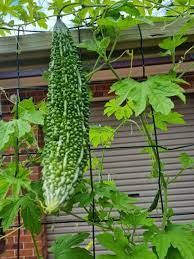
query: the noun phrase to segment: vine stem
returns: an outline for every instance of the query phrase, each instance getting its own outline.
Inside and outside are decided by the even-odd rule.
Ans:
[[[68,214],[73,216],[82,221],[84,221],[89,224],[96,226],[105,230],[112,230],[112,228],[107,226],[105,226],[94,221],[92,221],[92,222],[77,215],[71,212],[68,213]]]
[[[109,60],[107,60],[106,63],[112,72],[119,81],[121,80],[120,76],[116,73],[115,69],[113,68]]]
[[[142,116],[141,114],[140,117],[140,121],[141,121],[144,132],[145,133],[148,140],[148,143],[152,146],[152,150],[154,154],[155,160],[157,161],[159,170],[160,170],[158,181],[158,183],[160,195],[161,205],[163,215],[164,213],[164,206],[162,192],[161,177],[163,177],[163,173],[162,175],[161,170],[160,162],[158,158],[158,154],[156,149],[153,147],[154,145],[153,141],[146,126],[146,124],[143,117]],[[156,145],[157,147],[157,144]]]
[[[35,249],[37,257],[37,259],[41,259],[44,257],[40,256],[37,244],[37,242],[33,233],[31,231],[31,234],[33,242]]]
[[[176,182],[176,179],[181,175],[184,170],[185,169],[181,169],[168,183],[169,184]]]

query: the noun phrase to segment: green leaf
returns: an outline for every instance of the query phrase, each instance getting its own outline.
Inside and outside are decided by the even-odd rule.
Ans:
[[[159,45],[161,49],[167,50],[163,53],[162,54],[163,56],[168,55],[173,55],[175,53],[175,49],[187,40],[187,38],[186,37],[182,37],[182,35],[175,35],[175,36],[164,39]]]
[[[150,251],[146,245],[136,245],[132,250],[132,251],[129,256],[130,259],[157,259],[156,255],[151,251]]]
[[[183,115],[177,112],[170,112],[169,114],[155,113],[154,114],[156,126],[158,128],[165,132],[168,131],[168,124],[181,124],[181,125],[185,124],[185,122],[183,118]],[[149,117],[151,118],[152,116],[150,113]]]
[[[90,129],[89,134],[90,142],[95,148],[99,146],[99,145],[106,146],[106,147],[110,146],[110,145],[114,138],[114,129],[108,126],[91,126]]]
[[[25,99],[19,102],[18,107],[18,114],[19,118],[25,113],[27,112],[32,113],[30,112],[35,112],[36,110],[36,108],[33,102],[32,96],[31,98],[27,99]],[[16,111],[16,106],[15,104],[12,110],[13,113],[17,112]]]
[[[43,125],[44,123],[44,117],[42,112],[40,111],[36,111],[29,113],[25,113],[22,115],[22,119],[27,121],[33,124]]]
[[[108,47],[110,43],[110,38],[108,37],[104,37],[101,41],[95,40],[97,41],[90,40],[86,40],[81,43],[77,43],[76,46],[80,48],[84,48],[88,50],[89,51],[97,52],[100,56],[103,56],[105,54],[106,50]]]
[[[0,146],[0,150],[4,150],[8,145],[12,143],[12,136],[13,136],[15,132],[15,128],[13,123],[12,122],[8,122],[0,121],[0,140],[1,138]]]
[[[180,162],[182,165],[183,169],[186,169],[191,167],[194,166],[194,159],[189,156],[186,152],[182,153],[181,152],[180,158]]]
[[[2,140],[0,146],[0,150],[4,150],[5,148],[9,146],[14,145],[14,140],[15,142],[16,138],[21,138],[25,135],[31,132],[31,127],[29,123],[28,122],[21,119],[14,119],[14,120],[7,122],[0,121],[0,135],[2,138]]]
[[[110,233],[103,233],[96,236],[97,239],[102,246],[109,250],[114,252],[115,254],[120,256],[120,258],[124,258],[128,255],[125,252],[125,251],[128,246],[129,242],[127,238],[128,237],[125,237],[122,230],[118,228],[116,230],[115,228],[114,234]],[[119,232],[119,236],[118,234]]]
[[[113,99],[109,101],[105,104],[106,109],[105,107],[104,114],[107,115],[109,117],[114,114],[117,120],[125,120],[130,118],[133,113],[133,110],[132,110],[134,107],[132,102],[131,101],[127,101],[127,102],[124,106],[120,106],[117,101],[117,99]]]
[[[101,170],[102,172],[103,166],[103,165],[99,158],[95,157],[92,157],[92,169],[94,170],[98,169],[96,170]],[[89,170],[90,166],[90,160],[88,160],[87,165],[84,171],[85,172],[87,172]]]
[[[4,200],[0,203],[0,217],[2,220],[2,226],[4,231],[5,231],[15,222],[17,214],[19,210],[21,204],[19,199],[12,199],[8,198]]]
[[[148,103],[152,106],[155,111],[166,115],[170,113],[172,108],[174,108],[174,104],[170,98],[170,97],[177,96],[185,103],[185,96],[183,95],[184,91],[176,82],[176,78],[172,75],[158,75],[149,77],[146,81],[140,83],[130,78],[119,81],[112,85],[110,92],[115,92],[116,96],[120,106],[124,101],[128,100],[132,101],[134,105],[135,115],[137,116],[143,112],[146,108]]]
[[[44,200],[43,194],[42,183],[43,185],[42,180],[38,179],[40,180],[35,181],[31,181],[30,188],[31,188],[31,192],[29,192],[29,194],[33,200],[34,199],[37,197],[43,202]]]
[[[152,241],[152,243],[156,248],[157,253],[160,259],[161,259],[165,258],[171,245],[171,241],[170,238],[166,232],[161,232],[160,234],[156,235]]]
[[[121,16],[120,12],[125,12],[125,13],[130,15],[130,16],[134,15],[132,16],[139,16],[140,14],[139,10],[132,4],[134,3],[129,3],[129,2],[124,0],[123,2],[123,0],[115,2],[113,5],[112,4],[106,13],[106,16],[114,17],[115,19],[115,17],[119,18]]]
[[[18,109],[18,113],[19,119],[21,119],[25,121],[28,121],[29,123],[43,125],[44,123],[44,113],[39,109],[38,111],[36,106],[33,102],[33,99],[31,98],[27,99],[25,99],[19,102]],[[16,106],[15,105],[11,112],[16,112]]]
[[[129,197],[128,198],[128,194],[117,191],[118,192],[113,192],[111,196],[111,198],[114,208],[115,208],[120,211],[128,212],[130,210],[135,208],[135,205],[132,203],[134,203],[138,200],[137,199]]]
[[[117,255],[103,254],[101,255],[97,255],[97,259],[127,259],[126,256],[125,254],[125,257],[122,257],[118,255],[117,257]]]
[[[29,122],[26,121],[21,119],[17,119],[19,120],[13,120],[12,122],[15,124],[17,137],[20,138],[24,137],[27,134],[31,132],[31,124],[30,126]]]
[[[104,181],[99,183],[98,182],[94,184],[95,192],[98,196],[99,195],[103,197],[110,198],[112,197],[112,193],[117,191],[116,187],[114,182],[110,181],[111,184],[108,184],[110,183],[106,181],[106,182]]]
[[[12,196],[18,197],[19,194],[22,188],[29,191],[31,190],[30,185],[30,181],[29,176],[30,172],[21,165],[19,165],[19,168],[17,176],[15,178],[16,170],[16,164],[14,163],[9,163],[6,168],[1,171],[0,176],[0,185],[3,185],[4,187],[6,192],[3,194],[6,195],[7,190],[5,189],[9,189],[10,188],[12,192]]]
[[[153,225],[154,221],[154,220],[148,217],[149,215],[149,213],[145,211],[138,210],[134,210],[134,211],[126,213],[121,219],[121,221],[123,224],[128,226],[131,227],[131,226],[135,228],[142,226],[149,226]]]
[[[48,113],[47,103],[45,101],[41,101],[37,106],[39,108],[39,112],[40,110],[42,114],[45,115]]]
[[[194,240],[194,236],[192,232],[192,230],[189,225],[179,225],[171,224],[167,227],[166,231],[161,231],[152,237],[152,243],[156,248],[157,253],[159,257],[159,259],[163,259],[166,258],[168,251],[169,250],[171,246],[177,249],[183,258],[192,259],[193,259],[194,253],[194,246],[193,248]]]
[[[30,196],[24,196],[21,200],[21,213],[23,220],[25,228],[29,230],[30,232],[35,234],[37,235],[40,233],[41,229],[41,212],[40,208],[36,205],[35,201],[30,198]]]
[[[166,259],[175,259],[173,258],[178,259],[184,259],[181,255],[178,249],[176,249],[171,246],[168,251],[168,253]]]
[[[87,259],[91,259],[93,258],[90,252],[87,250],[83,248],[77,247],[73,248],[65,249],[64,250],[60,255],[55,258],[60,259],[80,259],[82,258]]]
[[[81,243],[87,238],[88,238],[90,234],[89,233],[81,232],[73,235],[67,234],[62,236],[58,238],[49,250],[51,252],[55,255],[56,258],[76,258],[74,259],[80,258],[79,255],[81,256],[85,256],[87,257],[82,257],[87,259],[92,258],[90,254],[87,250],[76,247],[74,249],[74,246],[76,246]],[[78,253],[79,251],[80,253],[80,254]]]
[[[76,46],[80,48],[84,48],[88,50],[89,51],[97,52],[97,45],[95,41],[93,40],[84,40],[83,42],[79,43],[76,44]]]
[[[145,23],[152,24],[152,21],[143,17],[138,17],[132,18],[134,17],[128,17],[124,18],[120,16],[119,18],[115,20],[113,17],[108,17],[99,19],[97,22],[98,25],[100,26],[109,27],[116,28],[121,31],[124,30],[125,30],[138,24]]]

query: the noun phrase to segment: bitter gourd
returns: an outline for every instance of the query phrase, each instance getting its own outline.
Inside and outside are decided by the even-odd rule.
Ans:
[[[47,100],[48,112],[45,124],[45,144],[42,157],[42,168],[43,190],[47,214],[56,211],[62,206],[65,206],[67,202],[72,195],[86,165],[88,157],[88,128],[89,106],[89,97],[87,85],[80,59],[69,30],[59,17],[58,17],[54,27],[50,61],[49,67],[48,90],[48,102]]]

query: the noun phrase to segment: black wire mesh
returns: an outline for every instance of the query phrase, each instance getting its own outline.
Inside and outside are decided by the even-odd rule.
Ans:
[[[19,119],[19,110],[20,92],[20,63],[19,56],[20,48],[19,50],[20,32],[19,28],[18,27],[18,31],[16,39],[16,58],[17,76],[17,80],[16,97],[16,119]],[[17,138],[16,142],[15,153],[15,159],[16,167],[15,176],[16,178],[19,173],[19,164],[20,158],[19,145],[19,141]],[[20,235],[21,233],[20,228],[21,224],[20,211],[18,213],[18,226],[17,243],[17,258],[19,259],[20,257]]]
[[[162,211],[164,210],[163,205],[161,183],[161,172],[160,163],[159,148],[169,151],[178,150],[183,150],[186,148],[194,146],[194,143],[183,145],[171,147],[161,146],[159,145],[155,121],[153,109],[152,110],[152,118],[154,126],[155,145],[148,145],[126,146],[113,147],[93,148],[89,147],[89,161],[90,169],[89,167],[90,177],[91,189],[93,193],[93,181],[92,160],[91,151],[111,150],[122,149],[140,149],[150,147],[154,149],[157,155],[159,175],[158,180],[158,188],[160,192],[161,203]],[[23,30],[19,27],[17,30],[16,45],[16,57],[17,79],[17,86],[9,90],[16,90],[16,119],[20,118],[19,117],[18,107],[20,99],[20,89],[21,91],[20,82],[20,62],[19,58],[20,46],[19,42],[20,40],[20,31],[35,32],[42,32],[40,31]],[[15,155],[16,160],[16,171],[15,176],[17,176],[19,169],[20,156],[30,154],[37,154],[37,152],[19,152],[19,144],[17,139],[16,153],[10,154],[1,154],[5,157],[10,157]],[[100,222],[95,220],[95,201],[94,198],[91,205],[92,219],[92,226],[93,254],[94,259],[96,256],[95,231],[95,223]],[[139,24],[138,27],[140,38],[140,48],[142,63],[142,78],[146,80],[145,62],[143,48],[143,39],[141,29]],[[14,227],[18,228],[17,241],[17,258],[20,259],[20,234],[21,234],[20,230],[21,224],[20,213],[18,213],[18,223],[9,227],[15,228]],[[58,224],[63,223],[77,223],[86,222],[76,219],[72,220],[62,220],[42,221],[42,225]],[[34,90],[45,90],[46,88],[44,85],[39,87],[31,87],[27,90],[33,89]],[[194,212],[189,212],[185,213],[175,213],[174,216],[185,215],[194,215]],[[81,43],[80,25],[72,28],[78,29],[78,39]],[[152,215],[151,218],[161,218],[163,215]],[[0,108],[0,116],[2,120],[2,112]],[[80,59],[81,57],[81,50],[80,52]],[[120,219],[115,219],[116,221]]]

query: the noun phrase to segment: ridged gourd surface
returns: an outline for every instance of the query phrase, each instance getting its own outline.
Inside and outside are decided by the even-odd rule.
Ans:
[[[43,152],[42,166],[43,184],[43,189],[46,207],[48,213],[58,210],[60,206],[65,206],[66,203],[73,194],[76,186],[83,173],[84,167],[86,166],[88,157],[88,143],[89,145],[88,135],[89,98],[87,85],[78,52],[75,46],[71,35],[68,29],[60,19],[57,19],[53,32],[53,37],[50,62],[49,67],[48,102],[47,101],[48,111],[45,124],[45,146]]]

